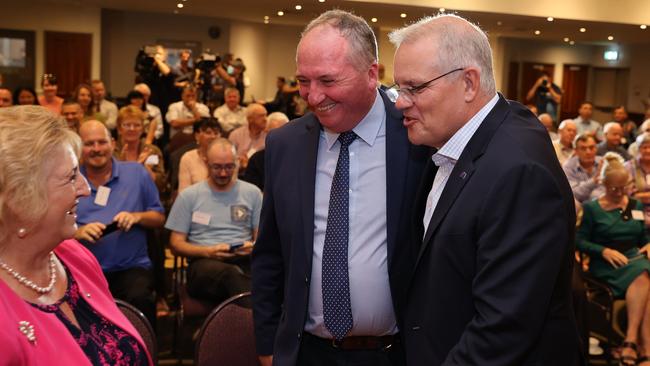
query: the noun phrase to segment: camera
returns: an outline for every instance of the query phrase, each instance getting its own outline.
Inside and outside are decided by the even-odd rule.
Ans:
[[[150,79],[155,73],[155,63],[154,58],[157,52],[158,47],[154,45],[145,45],[139,50],[137,55],[136,55],[134,71],[143,79]]]
[[[207,50],[196,59],[195,63],[197,69],[201,70],[201,72],[209,75],[215,67],[217,63],[221,62],[221,58],[218,54],[214,54]]]

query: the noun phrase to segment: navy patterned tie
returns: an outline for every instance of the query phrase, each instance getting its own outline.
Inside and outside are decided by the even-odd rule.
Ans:
[[[322,291],[324,324],[335,339],[340,340],[352,329],[353,323],[350,298],[348,264],[349,214],[349,146],[357,136],[354,132],[349,131],[339,135],[338,139],[341,145],[337,164],[332,183],[322,260]]]

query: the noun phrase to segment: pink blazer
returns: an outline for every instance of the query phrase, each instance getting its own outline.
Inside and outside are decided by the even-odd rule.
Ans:
[[[0,366],[11,365],[90,365],[90,362],[65,326],[54,314],[41,311],[27,303],[13,292],[4,282],[0,280]],[[77,282],[81,293],[89,304],[101,315],[137,339],[146,351],[146,346],[137,331],[116,306],[100,267],[94,256],[76,240],[66,240],[55,249],[55,253],[66,265]],[[27,321],[32,325],[36,342],[32,344],[19,329],[20,321]],[[150,365],[152,365],[151,356],[147,353]]]

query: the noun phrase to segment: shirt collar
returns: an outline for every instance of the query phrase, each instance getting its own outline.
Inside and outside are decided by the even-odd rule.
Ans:
[[[377,90],[375,100],[370,110],[356,126],[351,130],[356,133],[358,137],[370,146],[373,146],[377,137],[385,134],[385,129],[386,111],[381,96]],[[339,133],[334,132],[325,128],[323,129],[325,136],[328,150],[331,150],[334,144],[338,140]]]
[[[498,94],[495,94],[491,100],[487,103],[466,123],[441,147],[435,155],[441,155],[451,160],[455,163],[459,158],[464,149],[476,131],[480,126],[482,122],[498,101]]]
[[[112,164],[112,168],[111,175],[108,180],[105,184],[106,185],[113,180],[119,178],[119,174],[118,161],[114,156],[112,158],[111,156]],[[87,177],[85,165],[81,164],[80,166],[80,170],[81,174],[85,177]],[[95,188],[89,180],[88,183],[92,190],[96,190],[97,188],[96,186]]]

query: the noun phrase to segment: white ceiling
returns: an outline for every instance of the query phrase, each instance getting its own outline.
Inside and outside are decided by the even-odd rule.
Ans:
[[[375,23],[370,23],[373,27],[388,28],[399,27],[424,15],[429,15],[439,12],[439,7],[412,6],[407,4],[422,1],[399,0],[403,4],[391,4],[384,0],[377,2],[332,0],[321,3],[316,0],[156,0],[42,0],[63,5],[93,6],[103,8],[133,11],[170,13],[177,12],[177,16],[199,16],[231,19],[261,23],[267,15],[271,24],[303,25],[323,11],[335,8],[350,10],[370,21],[374,16],[379,20]],[[552,22],[547,21],[546,17],[472,11],[458,11],[457,13],[477,23],[489,33],[509,37],[537,39],[560,42],[566,37],[580,44],[606,44],[610,43],[633,44],[650,44],[650,27],[644,31],[636,24],[579,20],[577,15],[572,19],[556,19]],[[549,0],[511,0],[519,3],[524,2],[537,3]],[[407,13],[407,18],[401,18],[399,13]],[[284,11],[284,17],[276,14],[280,10]],[[587,29],[583,34],[578,30],[583,27]],[[177,3],[184,4],[182,9],[177,8]],[[301,10],[294,9],[297,4],[302,6]],[[613,41],[608,41],[607,36],[614,36]],[[617,0],[625,4],[629,0]],[[541,31],[539,35],[533,34],[537,30]],[[583,2],[588,0],[570,0]],[[596,6],[599,1],[593,0]]]

